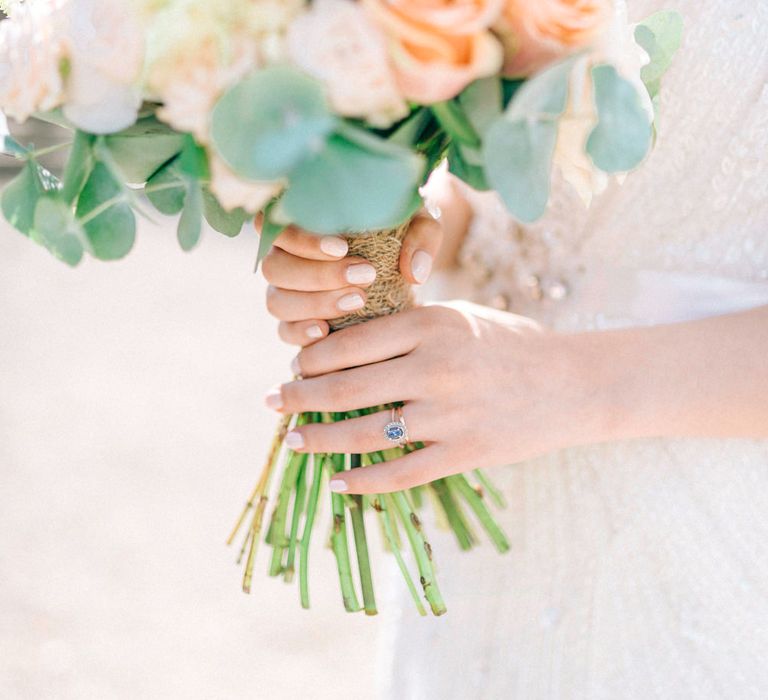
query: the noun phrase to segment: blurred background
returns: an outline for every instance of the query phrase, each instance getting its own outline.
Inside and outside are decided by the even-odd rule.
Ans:
[[[109,264],[88,259],[72,270],[4,223],[0,223],[0,630],[0,697],[4,700],[147,698],[288,698],[310,693],[312,698],[373,698],[376,629],[384,620],[343,612],[333,556],[324,548],[326,529],[317,527],[311,559],[311,611],[300,609],[297,585],[266,577],[268,549],[262,548],[256,566],[253,596],[240,592],[241,573],[224,541],[258,473],[277,421],[263,405],[262,395],[275,383],[289,378],[288,364],[295,351],[278,343],[275,324],[265,313],[263,280],[253,272],[258,240],[251,229],[232,241],[208,229],[199,248],[186,255],[178,247],[172,222],[141,223],[135,250],[123,261]],[[51,134],[30,126],[20,139],[44,147]],[[0,156],[0,183],[13,176],[13,161]]]

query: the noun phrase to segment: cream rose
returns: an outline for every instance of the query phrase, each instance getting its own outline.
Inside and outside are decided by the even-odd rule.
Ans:
[[[255,181],[247,180],[236,175],[214,151],[209,150],[209,159],[211,175],[210,189],[224,209],[230,211],[239,207],[252,214],[260,210],[283,189],[284,183]]]
[[[374,126],[385,127],[408,114],[407,104],[398,90],[395,78],[389,63],[384,39],[362,8],[351,0],[316,0],[309,11],[296,19],[291,25],[287,34],[289,58],[306,72],[324,81],[330,101],[337,112],[345,116],[366,118]]]
[[[382,29],[389,41],[390,58],[400,90],[408,99],[424,104],[446,100],[454,96],[475,79],[496,73],[501,65],[503,56],[502,47],[488,29],[501,12],[504,0],[462,0],[451,4],[436,3],[432,0],[362,0],[362,6]]]

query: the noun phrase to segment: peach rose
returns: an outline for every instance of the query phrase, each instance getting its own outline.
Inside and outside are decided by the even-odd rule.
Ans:
[[[390,58],[400,90],[406,98],[425,105],[452,98],[473,80],[496,73],[501,66],[503,55],[502,46],[488,29],[499,17],[504,0],[458,0],[449,3],[432,0],[362,0],[362,5],[388,38]]]
[[[499,27],[507,50],[504,73],[514,76],[526,76],[573,50],[590,43],[609,20],[611,12],[611,0],[507,0]]]

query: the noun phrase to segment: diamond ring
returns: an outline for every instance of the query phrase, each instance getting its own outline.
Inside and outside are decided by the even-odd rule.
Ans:
[[[384,435],[387,440],[403,448],[408,442],[408,433],[403,414],[402,407],[392,407],[391,421],[384,427]]]

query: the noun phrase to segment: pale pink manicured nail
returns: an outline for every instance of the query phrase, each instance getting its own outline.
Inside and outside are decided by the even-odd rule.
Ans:
[[[330,256],[335,257],[342,257],[346,255],[348,250],[348,244],[343,238],[332,236],[321,237],[320,246],[321,251]]]
[[[376,279],[376,270],[372,265],[365,263],[351,265],[347,268],[346,275],[347,281],[351,284],[370,284]]]
[[[424,284],[428,279],[432,270],[433,260],[432,256],[425,251],[421,250],[417,250],[412,257],[412,273],[415,280],[420,284]]]
[[[338,479],[334,479],[329,482],[329,487],[332,492],[342,492],[347,491],[348,488],[346,482],[343,480]]]
[[[284,440],[285,444],[289,449],[296,450],[301,449],[304,445],[304,441],[303,437],[300,433],[295,431],[291,431],[286,435]]]
[[[283,406],[283,400],[281,391],[279,387],[276,387],[268,392],[265,398],[265,402],[268,408],[275,410],[280,410]]]
[[[354,294],[348,294],[340,298],[337,303],[338,308],[343,311],[351,311],[359,309],[363,307],[365,302],[364,301],[360,294],[352,293]]]
[[[315,324],[306,329],[306,333],[308,337],[314,339],[318,339],[323,337],[323,332],[320,326]]]
[[[301,369],[299,361],[298,356],[295,356],[291,362],[291,369],[294,375],[301,375]]]

